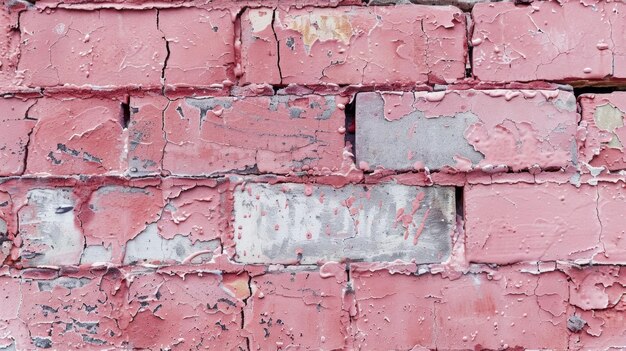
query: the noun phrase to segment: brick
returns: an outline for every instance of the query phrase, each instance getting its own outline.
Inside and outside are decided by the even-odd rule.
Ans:
[[[13,205],[11,197],[8,192],[0,191],[0,266],[6,263],[8,257],[10,257],[16,233],[16,221],[13,212]]]
[[[26,151],[30,134],[35,124],[35,121],[27,118],[27,111],[35,102],[31,100],[11,99],[2,99],[0,102],[0,126],[2,131],[0,135],[0,158],[2,161],[0,164],[0,176],[9,176],[20,175],[24,172],[26,157]]]
[[[138,275],[129,289],[128,306],[129,317],[132,317],[124,331],[128,346],[133,349],[149,349],[153,348],[166,349],[180,348],[185,349],[226,349],[230,350],[245,349],[246,341],[241,335],[243,301],[249,294],[247,287],[248,279],[247,275],[196,274],[190,273],[183,277],[158,274]],[[240,286],[246,287],[246,289],[235,289]]]
[[[603,264],[625,264],[626,260],[622,212],[626,211],[626,190],[621,183],[616,184],[603,182],[596,186],[584,185],[577,188],[569,184],[546,183],[542,184],[511,184],[471,185],[465,189],[466,249],[468,259],[474,262],[507,264],[522,261],[544,261],[565,260]]]
[[[602,249],[600,253],[594,256],[594,262],[609,264],[626,264],[626,238],[624,234],[624,227],[623,214],[626,210],[626,190],[623,183],[614,184],[610,183],[601,183],[595,188],[597,191],[597,220],[600,224],[601,229],[599,235]]]
[[[579,99],[582,110],[582,121],[580,125],[584,128],[584,137],[579,140],[580,159],[595,167],[603,167],[611,171],[626,169],[626,159],[623,142],[626,141],[626,128],[624,128],[624,118],[626,114],[626,92],[615,92],[608,94],[582,94]]]
[[[167,108],[163,117],[166,142],[163,163],[164,170],[175,175],[208,175],[218,173],[243,171],[257,173],[285,173],[306,169],[320,172],[324,170],[336,170],[341,166],[344,137],[340,129],[344,125],[345,115],[337,106],[336,98],[330,96],[274,96],[241,98],[228,97],[220,98],[190,98],[173,101]],[[162,119],[161,115],[155,114],[153,118]]]
[[[568,289],[566,275],[555,272],[538,275],[519,273],[511,269],[503,268],[492,275],[482,274],[467,274],[456,280],[449,280],[437,275],[426,274],[418,276],[391,274],[383,271],[353,274],[357,314],[353,319],[355,323],[355,349],[418,349],[422,348],[450,350],[471,349],[503,349],[519,347],[525,349],[549,349],[562,350],[567,348],[568,334],[566,330]]]
[[[626,6],[619,2],[600,2],[590,5],[576,1],[565,1],[561,2],[541,1],[528,6],[517,6],[512,2],[490,4],[484,3],[475,5],[472,12],[474,27],[472,39],[473,47],[473,73],[479,79],[485,81],[519,81],[548,80],[569,81],[602,79],[606,77],[622,78],[626,77],[626,71],[623,63],[626,58],[626,38],[623,34]]]
[[[19,48],[20,44],[20,32],[18,27],[19,11],[17,8],[11,8],[5,5],[0,12],[0,34],[0,84],[4,87],[15,86],[21,84],[22,74],[16,71],[20,54]]]
[[[45,98],[39,99],[29,112],[29,117],[37,120],[30,137],[26,173],[31,174],[72,175],[121,174],[126,171],[126,154],[127,132],[124,128],[121,104],[119,101],[94,98],[90,99],[64,99]]]
[[[16,256],[11,258],[25,267],[92,265],[110,264],[114,265],[143,263],[154,265],[163,265],[179,263],[198,264],[210,261],[215,253],[221,253],[221,243],[228,233],[228,223],[229,207],[226,203],[229,194],[214,181],[198,181],[172,180],[158,186],[146,184],[91,185],[83,183],[67,183],[9,184],[7,193],[0,192],[0,199],[7,203],[0,207],[0,227],[2,235],[9,240],[3,243],[0,258],[4,262],[10,255],[13,242],[17,247]],[[19,226],[19,233],[14,225],[16,219]],[[19,240],[13,240],[16,233]]]
[[[156,273],[152,271],[137,269],[127,272],[112,269],[108,271],[70,273],[65,276],[23,277],[0,277],[0,314],[3,318],[4,327],[0,342],[21,350],[46,348],[57,349],[143,349],[156,347],[166,349],[175,347],[213,349],[219,347],[234,349],[246,345],[240,331],[243,301],[249,293],[238,286],[247,286],[248,277],[244,275],[226,275],[187,273],[185,278]]]
[[[370,92],[358,94],[356,102],[356,151],[357,163],[372,169],[379,167],[395,170],[409,170],[418,169],[468,171],[475,169],[488,171],[501,170],[556,169],[569,167],[575,158],[575,139],[577,127],[576,100],[571,92],[551,90],[522,91],[516,90],[466,90],[444,92],[386,93]]]
[[[246,83],[265,83],[276,84],[281,82],[278,57],[278,48],[273,28],[273,22],[274,10],[270,8],[260,8],[256,9],[248,9],[242,14],[241,21],[241,43],[242,47],[241,56],[242,68],[243,68],[241,80]]]
[[[234,48],[235,34],[234,25],[230,10],[208,10],[196,8],[181,8],[179,9],[160,10],[158,14],[159,20],[159,30],[163,33],[168,44],[169,54],[165,71],[165,84],[170,85],[205,86],[234,82],[234,70],[235,52]]]
[[[90,193],[88,202],[79,208],[80,212],[76,215],[86,242],[86,247],[94,246],[103,248],[110,253],[112,262],[128,261],[127,256],[135,253],[131,244],[138,237],[142,238],[153,233],[144,233],[149,230],[149,224],[156,222],[163,207],[163,201],[160,190],[153,187],[141,188],[137,187],[115,186],[110,185],[101,187]],[[156,255],[161,250],[151,251],[147,250],[143,251],[143,255]],[[155,231],[154,241],[157,241],[158,235]],[[92,258],[87,255],[86,259]]]
[[[79,263],[84,243],[84,239],[79,227],[75,220],[75,208],[76,198],[72,192],[71,188],[61,187],[49,189],[32,189],[27,194],[27,203],[18,210],[19,226],[19,236],[22,242],[19,253],[23,266],[54,265],[74,265]]]
[[[622,296],[626,293],[626,275],[622,267],[614,266],[599,266],[597,267],[586,267],[582,269],[570,269],[567,273],[571,280],[570,287],[570,303],[576,307],[576,314],[584,323],[581,330],[570,337],[570,350],[580,350],[618,349],[626,347],[626,338],[623,328],[625,322],[624,313],[625,304]]]
[[[162,167],[162,160],[164,155],[165,141],[163,127],[163,112],[167,107],[170,101],[165,97],[150,96],[142,98],[131,98],[129,105],[130,111],[130,120],[128,126],[129,141],[128,142],[128,169],[131,176],[140,176],[160,174]]]
[[[159,87],[166,54],[166,47],[162,34],[157,28],[157,10],[135,11],[121,11],[110,9],[87,11],[77,11],[57,9],[52,11],[25,11],[20,18],[21,38],[19,69],[24,72],[24,84],[33,87],[46,87],[62,85],[117,86],[125,86],[134,85],[146,87]]]
[[[343,310],[343,289],[345,285],[345,275],[336,277],[322,278],[317,271],[286,272],[267,274],[252,278],[252,295],[244,311],[244,329],[249,333],[250,349],[254,350],[281,349],[345,349],[345,340],[348,334],[347,329],[349,322],[348,312]]]
[[[601,251],[603,230],[598,213],[598,192],[596,188],[585,185],[578,188],[568,184],[545,183],[543,184],[511,184],[471,185],[465,188],[466,248],[467,258],[473,262],[504,264],[523,261],[581,260],[586,263]]]
[[[325,186],[297,184],[250,184],[235,190],[235,216],[234,220],[237,261],[247,263],[291,263],[314,264],[323,260],[340,261],[344,259],[372,261],[414,260],[418,263],[442,262],[449,256],[452,236],[455,229],[455,197],[453,188],[439,187],[422,188],[388,184],[369,186],[350,185],[340,188]]]
[[[242,22],[242,35],[246,45],[242,46],[243,70],[247,72],[274,65],[274,69],[268,70],[263,76],[259,72],[244,76],[244,82],[254,83],[251,79],[274,84],[317,84],[322,83],[345,84],[412,84],[430,81],[449,82],[464,77],[465,72],[466,42],[465,18],[460,10],[449,6],[436,7],[409,5],[389,7],[293,8],[276,10],[275,20],[270,22],[265,9],[252,11]],[[278,40],[278,53],[266,41],[276,43]],[[267,28],[272,27],[276,35],[274,41]],[[282,80],[277,81],[277,69]]]
[[[14,303],[16,307],[8,318],[4,319],[7,327],[3,334],[13,345],[14,349],[25,350],[48,349],[103,349],[115,345],[114,340],[121,338],[121,331],[114,321],[122,306],[121,294],[116,296],[112,286],[107,283],[114,279],[121,283],[122,276],[116,271],[109,273],[60,276],[47,276],[39,278],[0,277],[0,294],[2,309],[10,308],[10,303]],[[10,300],[5,299],[10,296]]]
[[[229,221],[232,211],[229,207],[228,199],[233,195],[227,188],[229,184],[220,184],[216,181],[191,181],[177,180],[163,187],[163,197],[166,203],[157,223],[161,234],[165,239],[172,239],[178,234],[189,238],[193,241],[208,241],[222,238],[228,232]]]

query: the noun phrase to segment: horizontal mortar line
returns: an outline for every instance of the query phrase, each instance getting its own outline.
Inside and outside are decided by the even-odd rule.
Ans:
[[[588,88],[593,89],[601,89],[626,90],[626,80],[623,84],[603,85],[594,84],[582,85],[568,85],[573,82],[546,81],[541,81],[518,82],[519,81],[501,82],[477,81],[467,82],[461,81],[445,85],[439,84],[420,84],[409,86],[379,85],[309,85],[305,84],[283,85],[273,85],[259,84],[259,86],[266,86],[269,92],[273,90],[274,94],[254,94],[250,92],[238,94],[232,90],[253,86],[255,84],[240,85],[224,89],[201,86],[178,87],[165,90],[166,96],[185,96],[200,93],[207,93],[207,97],[214,93],[216,97],[237,97],[303,95],[326,95],[355,94],[360,92],[383,91],[414,92],[425,91],[450,91],[483,90],[550,90],[555,89],[569,91]],[[122,96],[145,93],[155,93],[162,96],[162,86],[145,88],[139,87],[122,86],[117,88],[71,87],[58,87],[39,88],[17,87],[13,89],[0,89],[0,96],[7,97],[13,96],[52,97],[58,95],[77,94],[88,94],[88,97],[111,96],[117,95]],[[312,89],[310,93],[290,94],[279,90],[298,87]],[[534,87],[537,83],[553,84],[553,87]]]
[[[47,265],[28,267],[6,264],[0,267],[8,267],[15,271],[42,270],[63,272],[90,271],[96,271],[131,268],[138,268],[166,272],[170,269],[188,268],[193,272],[208,272],[215,271],[216,266],[222,263],[183,264],[179,263],[166,265],[150,264],[106,264],[99,265],[84,264],[80,265]],[[560,271],[564,268],[571,267],[578,269],[584,269],[598,267],[624,267],[626,264],[606,263],[594,263],[578,264],[573,261],[561,260],[551,261],[524,261],[504,264],[486,263],[470,263],[471,267],[466,270],[461,269],[452,271],[467,274],[480,274],[490,270],[495,270],[506,267],[511,268],[518,268],[518,271],[525,271],[531,274],[540,274],[555,271]],[[315,272],[320,271],[326,263],[334,263],[348,267],[361,264],[370,265],[389,264],[388,267],[380,267],[374,271],[383,271],[392,269],[396,266],[402,266],[414,263],[410,261],[347,261],[343,262],[329,261],[322,264],[287,264],[265,263],[245,264],[229,259],[229,266],[219,272],[236,272],[245,271],[256,272],[260,268],[266,268],[263,274],[271,274],[277,270],[266,270],[271,267],[279,270],[296,268]],[[414,275],[446,273],[438,269],[446,263],[433,263],[431,264],[416,264],[416,269]],[[554,269],[541,269],[539,265],[554,264]],[[350,271],[360,270],[357,266]],[[538,271],[532,271],[536,266]]]
[[[77,181],[83,183],[95,180],[137,181],[179,179],[190,180],[226,180],[233,177],[241,178],[245,180],[274,181],[282,183],[296,180],[309,181],[314,184],[316,180],[321,180],[333,177],[343,177],[351,184],[367,184],[367,181],[375,181],[378,174],[382,178],[387,178],[395,176],[410,175],[431,177],[434,175],[465,176],[511,176],[531,174],[535,177],[542,174],[547,175],[559,174],[565,177],[581,173],[574,172],[572,173],[564,173],[560,170],[544,171],[538,173],[532,173],[527,171],[521,172],[509,172],[491,173],[479,171],[469,172],[449,173],[434,171],[428,173],[412,171],[389,171],[389,173],[380,174],[373,171],[364,172],[363,174],[372,178],[362,179],[357,182],[352,182],[349,175],[335,174],[327,175],[291,174],[262,173],[254,174],[223,173],[214,175],[150,175],[131,177],[120,175],[44,175],[30,174],[18,176],[12,176],[0,177],[0,184],[15,180],[33,180],[40,181],[44,180],[55,181],[63,180],[70,181]],[[615,177],[626,177],[619,174],[614,174]],[[597,179],[601,181],[604,179]]]

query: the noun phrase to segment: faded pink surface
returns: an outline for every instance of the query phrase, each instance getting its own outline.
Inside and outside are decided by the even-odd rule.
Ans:
[[[624,144],[626,140],[626,128],[624,128],[624,119],[626,115],[626,92],[615,92],[608,94],[583,94],[579,99],[582,111],[582,123],[584,139],[579,141],[579,147],[582,160],[596,167],[605,167],[609,170],[613,171],[626,168],[626,157],[624,153]]]
[[[123,262],[125,244],[136,237],[145,228],[148,223],[156,222],[164,205],[158,189],[151,187],[146,188],[113,186],[105,186],[99,188],[89,195],[88,202],[82,206],[76,217],[85,236],[86,245],[101,245],[112,248],[112,262]]]
[[[600,232],[600,223],[590,220],[596,217],[596,191],[587,187],[577,188],[568,184],[563,185],[546,183],[538,185],[522,184],[490,185],[473,185],[465,189],[466,237],[466,247],[468,260],[478,262],[489,262],[504,264],[522,261],[547,261],[559,259],[570,259],[591,258],[598,247],[598,236]]]
[[[169,239],[176,235],[182,235],[188,237],[192,240],[204,240],[223,239],[223,235],[228,231],[228,198],[230,192],[226,184],[220,184],[216,181],[208,180],[174,180],[163,185],[163,194],[166,204],[157,223],[162,237]]]
[[[570,301],[575,306],[582,318],[588,321],[589,325],[583,333],[577,335],[570,340],[570,347],[574,349],[607,349],[616,347],[623,348],[626,344],[626,340],[623,327],[624,323],[624,303],[621,296],[626,292],[626,275],[622,267],[610,266],[589,268],[583,271],[570,269],[568,273],[572,280],[570,287]]]
[[[623,239],[623,213],[626,209],[625,197],[626,193],[622,184],[603,184],[595,186],[584,185],[577,187],[570,184],[546,183],[542,184],[510,184],[472,185],[465,189],[466,202],[465,207],[467,219],[465,231],[467,256],[470,261],[506,264],[524,261],[542,261],[565,260],[614,264],[623,264],[626,260],[624,253],[626,243]]]
[[[163,34],[168,43],[169,55],[165,72],[165,84],[171,85],[206,86],[234,81],[233,65],[234,61],[234,26],[231,16],[231,12],[226,10],[216,10],[204,11],[194,8],[159,11],[159,29]]]
[[[121,12],[112,10],[80,11],[55,10],[49,13],[39,13],[35,11],[27,11],[21,18],[21,24],[25,29],[22,34],[20,63],[18,69],[24,70],[24,85],[37,87],[42,86],[47,87],[68,84],[72,85],[115,86],[137,85],[147,87],[159,86],[166,53],[165,44],[157,27],[155,10]]]
[[[109,99],[57,99],[45,98],[37,100],[29,112],[29,117],[38,120],[30,136],[26,174],[57,174],[61,175],[84,174],[102,174],[111,173],[120,174],[125,172],[125,147],[127,136],[126,131],[123,127],[121,102]]]
[[[131,119],[128,128],[129,133],[128,152],[128,167],[131,173],[136,175],[149,174],[158,174],[161,170],[165,141],[163,127],[163,112],[169,104],[169,100],[165,97],[161,96],[146,96],[148,97],[134,98],[130,101],[129,106],[131,110]]]
[[[252,278],[253,294],[244,313],[245,319],[249,321],[244,324],[245,334],[250,333],[250,347],[254,350],[264,350],[272,348],[287,349],[293,348],[310,349],[341,349],[347,336],[348,313],[342,309],[343,297],[343,288],[346,280],[345,276],[340,275],[323,279],[317,271],[305,272],[286,272],[266,275]]]
[[[253,75],[257,82],[278,83],[314,84],[323,83],[346,84],[411,84],[431,81],[440,82],[453,81],[463,77],[465,69],[465,18],[459,10],[452,7],[426,7],[413,5],[409,7],[400,6],[390,7],[312,8],[276,10],[275,22],[269,21],[266,10],[251,10],[242,23],[243,37],[250,46],[242,46],[243,55],[251,66],[243,66],[244,71],[254,71],[270,59],[273,66],[276,55],[280,55],[280,63],[263,76]],[[276,37],[271,36],[269,26],[273,26]],[[278,68],[283,79],[277,81]],[[278,40],[278,52],[276,52],[276,39]]]
[[[578,120],[575,97],[572,93],[558,90],[495,90],[473,90],[438,92],[392,93],[383,93],[385,119],[391,122],[398,121],[412,113],[422,113],[428,119],[451,117],[458,121],[465,118],[470,120],[466,129],[458,131],[472,148],[481,154],[481,160],[474,164],[459,154],[449,161],[453,169],[466,172],[478,168],[507,167],[515,172],[534,168],[547,169],[569,168],[575,158],[573,154]],[[403,139],[419,138],[414,131],[420,128],[429,128],[427,123],[414,122],[409,130],[399,130],[397,135],[390,135],[388,141]],[[407,169],[424,162],[411,153],[406,158]]]
[[[492,275],[482,274],[468,275],[456,280],[449,280],[436,275],[427,274],[422,276],[391,275],[386,272],[371,272],[355,275],[355,296],[358,313],[356,321],[356,347],[363,349],[410,349],[414,347],[449,350],[458,349],[504,349],[523,345],[528,348],[566,349],[568,340],[567,334],[562,332],[566,321],[568,290],[566,277],[559,273],[549,273],[539,276],[521,273],[511,269],[503,268]]]
[[[163,119],[166,142],[162,168],[173,175],[204,175],[237,170],[242,171],[257,168],[259,172],[286,173],[306,167],[320,171],[324,168],[336,171],[341,165],[344,136],[338,131],[344,122],[343,112],[338,109],[334,98],[317,96],[286,97],[272,97],[228,98],[215,98],[207,100],[182,99],[171,102],[165,111]],[[162,119],[161,114],[152,117]],[[197,162],[199,156],[204,162]]]
[[[170,345],[193,348],[212,349],[216,347],[236,348],[246,343],[244,338],[236,331],[241,322],[242,300],[246,295],[238,291],[239,282],[247,283],[247,275],[188,274],[184,278],[137,269],[133,271],[86,272],[72,273],[64,277],[57,277],[49,271],[34,278],[0,276],[0,296],[3,302],[14,302],[11,308],[3,308],[0,313],[6,330],[10,331],[13,337],[19,337],[16,347],[20,349],[34,349],[43,345],[61,345],[73,349],[134,348],[166,347]],[[1,336],[0,345],[8,340]]]
[[[14,99],[2,99],[0,102],[0,111],[1,115],[0,120],[0,156],[2,160],[0,164],[0,175],[5,176],[21,175],[24,172],[26,151],[30,133],[35,125],[36,121],[28,119],[27,111],[34,103],[34,101]]]
[[[576,80],[599,79],[611,76],[618,78],[626,78],[624,67],[626,40],[624,29],[626,7],[623,3],[598,1],[584,2],[567,0],[562,2],[552,1],[538,1],[529,6],[516,6],[511,2],[477,4],[473,9],[474,29],[472,39],[473,47],[473,72],[479,80],[489,81]]]
[[[21,242],[18,247],[2,244],[0,248],[0,258],[10,261],[20,259],[20,265],[26,267],[40,267],[44,261],[49,265],[121,265],[133,258],[148,264],[165,264],[180,263],[187,260],[191,263],[199,263],[210,259],[215,252],[205,248],[208,243],[215,242],[211,247],[219,248],[221,244],[230,245],[232,239],[228,225],[230,202],[229,183],[220,184],[212,180],[167,180],[161,183],[140,180],[136,182],[114,181],[107,185],[102,182],[83,182],[67,179],[47,182],[25,181],[21,182],[9,181],[0,186],[0,223],[7,225],[2,234]],[[177,239],[179,252],[171,253],[162,259],[150,253],[154,246],[148,246],[140,240],[139,247],[128,248],[142,235],[151,234],[153,228],[155,234],[151,241]],[[95,249],[102,252],[95,260],[87,256]],[[162,248],[165,256],[170,248]],[[206,255],[201,259],[193,259],[198,255]],[[180,246],[189,241],[188,246]]]

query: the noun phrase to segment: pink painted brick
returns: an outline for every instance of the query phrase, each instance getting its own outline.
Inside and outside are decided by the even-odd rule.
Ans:
[[[285,349],[326,349],[330,350],[345,349],[348,332],[349,316],[347,310],[343,310],[343,292],[346,278],[344,272],[337,276],[323,278],[318,271],[306,271],[296,272],[283,271],[251,278],[253,295],[247,303],[244,314],[244,329],[249,336],[251,350]]]
[[[85,99],[64,99],[44,98],[38,100],[34,107],[29,112],[29,118],[38,119],[30,137],[26,173],[31,174],[69,175],[76,174],[84,175],[97,174],[123,174],[126,170],[126,154],[127,132],[123,125],[123,118],[121,105],[119,101],[95,98]]]
[[[357,314],[354,318],[355,349],[387,350],[432,349],[444,350],[489,349],[493,350],[510,348],[563,350],[567,348],[568,334],[566,330],[568,289],[566,277],[559,273],[544,273],[539,276],[521,273],[509,268],[504,268],[491,274],[468,274],[456,279],[447,279],[437,275],[425,274],[421,276],[393,274],[383,271],[352,274],[354,285]]]
[[[20,24],[22,35],[19,69],[24,72],[24,85],[45,87],[62,85],[117,86],[125,86],[134,85],[146,87],[161,87],[161,75],[166,55],[166,48],[162,33],[157,28],[157,10],[135,11],[121,11],[109,9],[89,11],[75,11],[58,9],[44,12],[27,11],[22,14]]]
[[[356,155],[358,164],[366,164],[371,170],[380,167],[395,170],[409,170],[418,169],[468,171],[479,169],[490,171],[497,170],[559,169],[571,166],[575,159],[577,122],[576,99],[571,92],[555,90],[504,90],[496,89],[406,93],[384,92],[374,92],[358,93],[356,103]]]
[[[541,184],[518,184],[471,185],[465,188],[466,248],[467,258],[473,262],[505,264],[524,261],[580,260],[587,263],[602,251],[603,228],[598,212],[598,191],[596,187],[585,185],[578,187],[568,184],[547,183]]]
[[[626,320],[624,313],[625,303],[623,297],[626,292],[626,273],[622,267],[616,266],[599,266],[595,267],[587,267],[583,269],[571,269],[566,272],[571,280],[570,287],[570,303],[576,307],[576,314],[584,323],[579,333],[571,334],[569,350],[598,350],[621,349],[626,348],[626,335],[623,327]]]
[[[241,52],[242,70],[242,81],[246,83],[265,83],[276,84],[281,82],[281,79],[278,67],[278,49],[273,29],[274,10],[270,8],[253,8],[245,11],[241,18],[242,27],[241,38],[242,51]]]
[[[271,96],[273,97],[223,98],[190,98],[173,101],[166,109],[164,117],[164,129],[167,141],[163,161],[164,170],[175,175],[205,175],[233,171],[257,171],[263,173],[285,173],[309,168],[313,170],[336,170],[341,166],[344,137],[340,130],[344,123],[344,113],[337,106],[339,98],[328,96]],[[154,114],[153,118],[162,119],[161,115]]]
[[[165,141],[163,126],[163,112],[169,104],[169,100],[165,97],[161,96],[149,96],[145,97],[131,98],[129,106],[131,114],[128,126],[129,139],[128,144],[128,168],[130,175],[135,176],[151,175],[160,173],[162,169],[162,160],[164,155]]]
[[[49,348],[54,349],[174,349],[237,349],[246,345],[240,331],[243,301],[249,294],[247,287],[248,277],[244,274],[198,274],[191,271],[185,273],[185,278],[158,273],[145,269],[123,270],[111,269],[106,271],[66,273],[58,277],[55,271],[27,270],[16,276],[0,276],[0,315],[3,327],[0,336],[0,346],[24,350]]]
[[[24,100],[16,98],[0,100],[0,161],[0,176],[12,176],[22,174],[24,171],[27,153],[26,150],[28,144],[29,138],[36,121],[27,118],[28,109],[36,102],[33,100]]]
[[[88,202],[79,207],[75,217],[80,224],[80,230],[85,238],[85,248],[98,247],[100,251],[105,250],[110,257],[109,261],[119,263],[124,261],[125,255],[129,255],[128,243],[136,238],[145,231],[148,225],[157,221],[164,205],[160,189],[153,187],[128,187],[115,185],[101,186],[89,195]],[[93,262],[96,257],[89,257],[89,251],[83,253],[82,263],[86,260]],[[156,252],[144,252],[149,255]]]
[[[466,42],[465,17],[459,9],[447,6],[435,7],[414,5],[387,7],[290,8],[276,10],[274,22],[270,21],[265,10],[252,10],[242,22],[242,30],[245,45],[241,48],[245,72],[257,70],[262,67],[275,67],[263,74],[253,72],[243,77],[245,82],[265,82],[275,84],[317,84],[322,83],[345,84],[412,84],[430,81],[441,82],[453,81],[464,77],[465,70]],[[275,42],[269,32],[272,25],[278,41],[278,52],[266,41]],[[277,70],[282,77],[281,81],[277,81]]]
[[[597,217],[601,224],[600,239],[603,251],[594,257],[594,262],[606,264],[626,264],[626,234],[624,226],[624,213],[626,213],[626,186],[621,181],[615,184],[611,183],[601,183],[596,186],[597,194]]]
[[[626,115],[626,92],[615,92],[608,94],[584,94],[579,99],[582,110],[582,124],[584,137],[579,138],[580,160],[586,162],[595,167],[604,167],[611,171],[626,169],[626,154],[624,154],[624,143],[626,143],[626,128],[624,128],[624,119]]]
[[[10,263],[9,259],[11,256],[13,249],[13,244],[17,230],[16,218],[13,212],[13,202],[10,194],[3,189],[0,189],[0,238],[2,241],[0,244],[0,266]]]
[[[516,6],[513,2],[491,3],[479,3],[473,9],[474,28],[472,37],[473,49],[473,73],[482,81],[519,81],[548,80],[569,81],[602,79],[606,77],[626,78],[626,71],[624,63],[626,59],[626,38],[623,34],[626,11],[626,5],[619,2],[597,2],[589,4],[578,1],[538,1],[529,6]]]
[[[16,72],[18,62],[20,54],[19,48],[20,42],[20,34],[18,24],[20,9],[20,4],[13,3],[14,7],[10,7],[8,3],[0,9],[0,63],[0,84],[4,87],[20,85],[22,77],[20,73]]]
[[[122,312],[123,300],[122,294],[115,294],[113,280],[121,282],[122,276],[118,271],[77,274],[67,273],[63,276],[58,276],[56,272],[43,270],[25,270],[22,275],[0,277],[0,310],[9,311],[3,319],[5,326],[2,337],[7,344],[19,350],[62,349],[102,349],[120,344],[121,331],[115,321]]]
[[[188,272],[184,277],[150,273],[136,275],[128,292],[128,306],[126,310],[128,319],[124,333],[125,344],[132,349],[170,349],[237,350],[246,348],[246,340],[241,334],[243,300],[249,296],[248,275],[214,274]]]
[[[4,241],[0,253],[0,260],[18,261],[22,267],[97,265],[107,264],[124,265],[141,263],[160,265],[180,263],[197,264],[210,261],[214,254],[221,253],[221,242],[230,240],[227,220],[230,216],[228,201],[228,184],[210,180],[183,180],[169,179],[162,182],[155,180],[132,182],[114,180],[104,184],[64,180],[43,182],[21,180],[6,182],[0,191],[0,222],[0,236],[9,239]]]
[[[189,238],[192,242],[225,239],[229,231],[229,219],[232,213],[229,197],[233,196],[229,188],[230,184],[222,181],[208,180],[166,179],[162,185],[163,197],[165,205],[157,222],[160,235],[167,240],[179,235]]]
[[[234,73],[235,52],[234,47],[235,35],[234,22],[230,10],[208,10],[196,8],[181,8],[177,9],[159,10],[159,28],[168,42],[169,54],[165,71],[165,84],[170,85],[207,86],[215,84],[231,84],[235,80]]]

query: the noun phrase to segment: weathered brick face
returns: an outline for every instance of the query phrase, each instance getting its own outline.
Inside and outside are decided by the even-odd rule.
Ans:
[[[626,5],[622,1],[362,0],[216,0],[210,1],[124,0],[6,1],[0,12],[0,259],[0,350],[523,350],[605,350],[626,348],[623,329],[626,283],[626,152]]]

